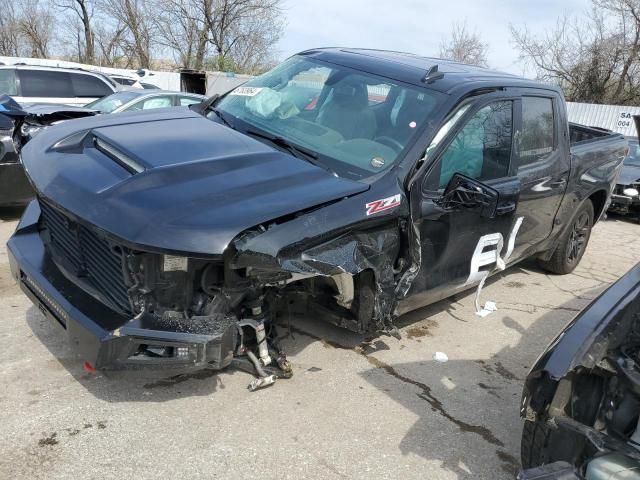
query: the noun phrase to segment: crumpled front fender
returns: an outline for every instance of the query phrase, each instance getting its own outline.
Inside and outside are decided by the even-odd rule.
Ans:
[[[593,369],[611,351],[618,347],[627,339],[635,324],[640,321],[640,262],[598,297],[569,323],[551,343],[535,363],[526,379],[521,406],[521,415],[526,416],[529,408],[538,414],[543,412],[552,399],[559,381],[578,368]]]

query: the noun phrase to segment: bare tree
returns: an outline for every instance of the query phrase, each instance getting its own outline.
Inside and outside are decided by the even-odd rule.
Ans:
[[[451,36],[447,41],[443,41],[440,46],[440,57],[446,59],[468,64],[487,67],[487,58],[488,44],[483,42],[480,36],[477,32],[470,32],[467,28],[466,22],[462,23],[456,23],[452,26]]]
[[[150,8],[150,1],[144,0],[101,0],[100,9],[115,23],[119,26],[122,31],[118,37],[120,45],[128,61],[127,67],[136,66],[142,68],[151,68],[152,48],[155,33],[154,29],[153,14]],[[131,64],[131,60],[136,60],[136,65]]]
[[[523,61],[534,68],[539,79],[557,84],[562,87],[568,100],[595,103],[612,103],[616,104],[635,103],[640,100],[640,0],[592,0],[592,10],[584,17],[573,17],[563,16],[558,19],[556,25],[541,36],[534,36],[526,28],[520,29],[511,26],[513,41]]]
[[[156,0],[155,9],[159,13],[155,18],[155,25],[158,32],[158,42],[171,50],[174,54],[178,63],[184,68],[203,69],[204,61],[209,49],[209,31],[204,19],[204,12],[213,9],[213,0]]]
[[[158,13],[154,25],[158,35],[159,43],[173,51],[176,58],[184,67],[200,69],[205,66],[219,70],[227,70],[253,74],[263,69],[273,61],[274,56],[273,47],[282,35],[284,23],[283,11],[281,5],[284,0],[152,0]]]
[[[111,67],[121,66],[125,55],[121,47],[122,42],[122,38],[125,32],[125,27],[116,23],[116,27],[111,27],[102,25],[98,25],[95,30],[95,40],[98,53],[96,56],[100,64],[104,66]]]
[[[83,35],[82,42],[79,36],[79,31],[75,28],[75,33],[77,45],[78,60],[83,63],[93,63],[95,59],[95,37],[92,24],[94,6],[92,0],[55,0],[54,5],[63,11],[71,12],[74,18],[78,20],[81,24],[81,28]]]
[[[29,46],[32,57],[46,58],[49,52],[49,48],[54,38],[54,34],[55,16],[48,3],[40,0],[22,0],[17,2],[20,13],[18,24],[20,33],[25,41]]]
[[[617,84],[613,93],[613,97],[617,99],[621,98],[625,89],[625,84],[631,79],[632,70],[637,70],[638,61],[640,61],[640,0],[593,0],[594,9],[599,8],[603,9],[613,16],[617,24],[616,30],[623,33],[611,36],[617,36],[620,41],[617,42],[620,48],[622,67],[619,73]]]
[[[21,37],[19,21],[15,9],[13,0],[0,0],[0,54],[6,56],[21,56]]]
[[[265,63],[264,55],[270,51],[275,43],[281,38],[284,26],[282,0],[214,0],[210,9],[202,11],[210,34],[210,41],[215,51],[215,67],[219,70],[234,70],[252,73]]]

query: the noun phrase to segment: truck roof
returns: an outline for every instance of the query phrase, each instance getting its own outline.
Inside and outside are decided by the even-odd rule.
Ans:
[[[368,49],[336,48],[320,48],[303,51],[299,55],[310,56],[318,59],[419,86],[428,86],[433,89],[448,93],[456,89],[471,90],[490,87],[524,87],[550,90],[561,95],[560,89],[553,85],[546,84],[515,75],[482,67],[470,65],[442,59],[421,56],[414,54],[402,52]],[[445,75],[431,82],[426,79],[428,73],[437,66],[437,74]]]

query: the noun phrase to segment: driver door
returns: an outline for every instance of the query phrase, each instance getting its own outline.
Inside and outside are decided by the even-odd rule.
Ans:
[[[507,253],[510,236],[517,224],[515,216],[520,188],[519,178],[512,174],[513,136],[519,103],[513,99],[494,97],[471,105],[467,104],[455,113],[435,138],[439,144],[430,147],[436,156],[435,164],[410,188],[415,231],[419,233],[419,244],[421,255],[421,265],[401,310],[406,311],[434,302],[479,283],[485,271],[494,269],[499,255],[503,257]]]

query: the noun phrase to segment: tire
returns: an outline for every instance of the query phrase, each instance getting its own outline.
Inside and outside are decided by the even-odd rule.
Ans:
[[[550,429],[543,423],[539,421],[525,421],[522,433],[521,442],[521,461],[523,469],[532,468],[548,463],[545,453],[545,449],[549,436]]]
[[[366,333],[374,331],[377,327],[373,320],[375,300],[376,293],[374,283],[374,275],[372,271],[366,270],[356,277],[355,286],[354,300],[352,304],[352,311],[357,321],[359,332]]]
[[[592,202],[587,199],[578,209],[571,221],[571,224],[559,241],[554,252],[548,261],[539,261],[542,268],[556,274],[567,274],[572,272],[576,268],[585,252],[590,238],[591,231],[594,221],[594,208]]]

